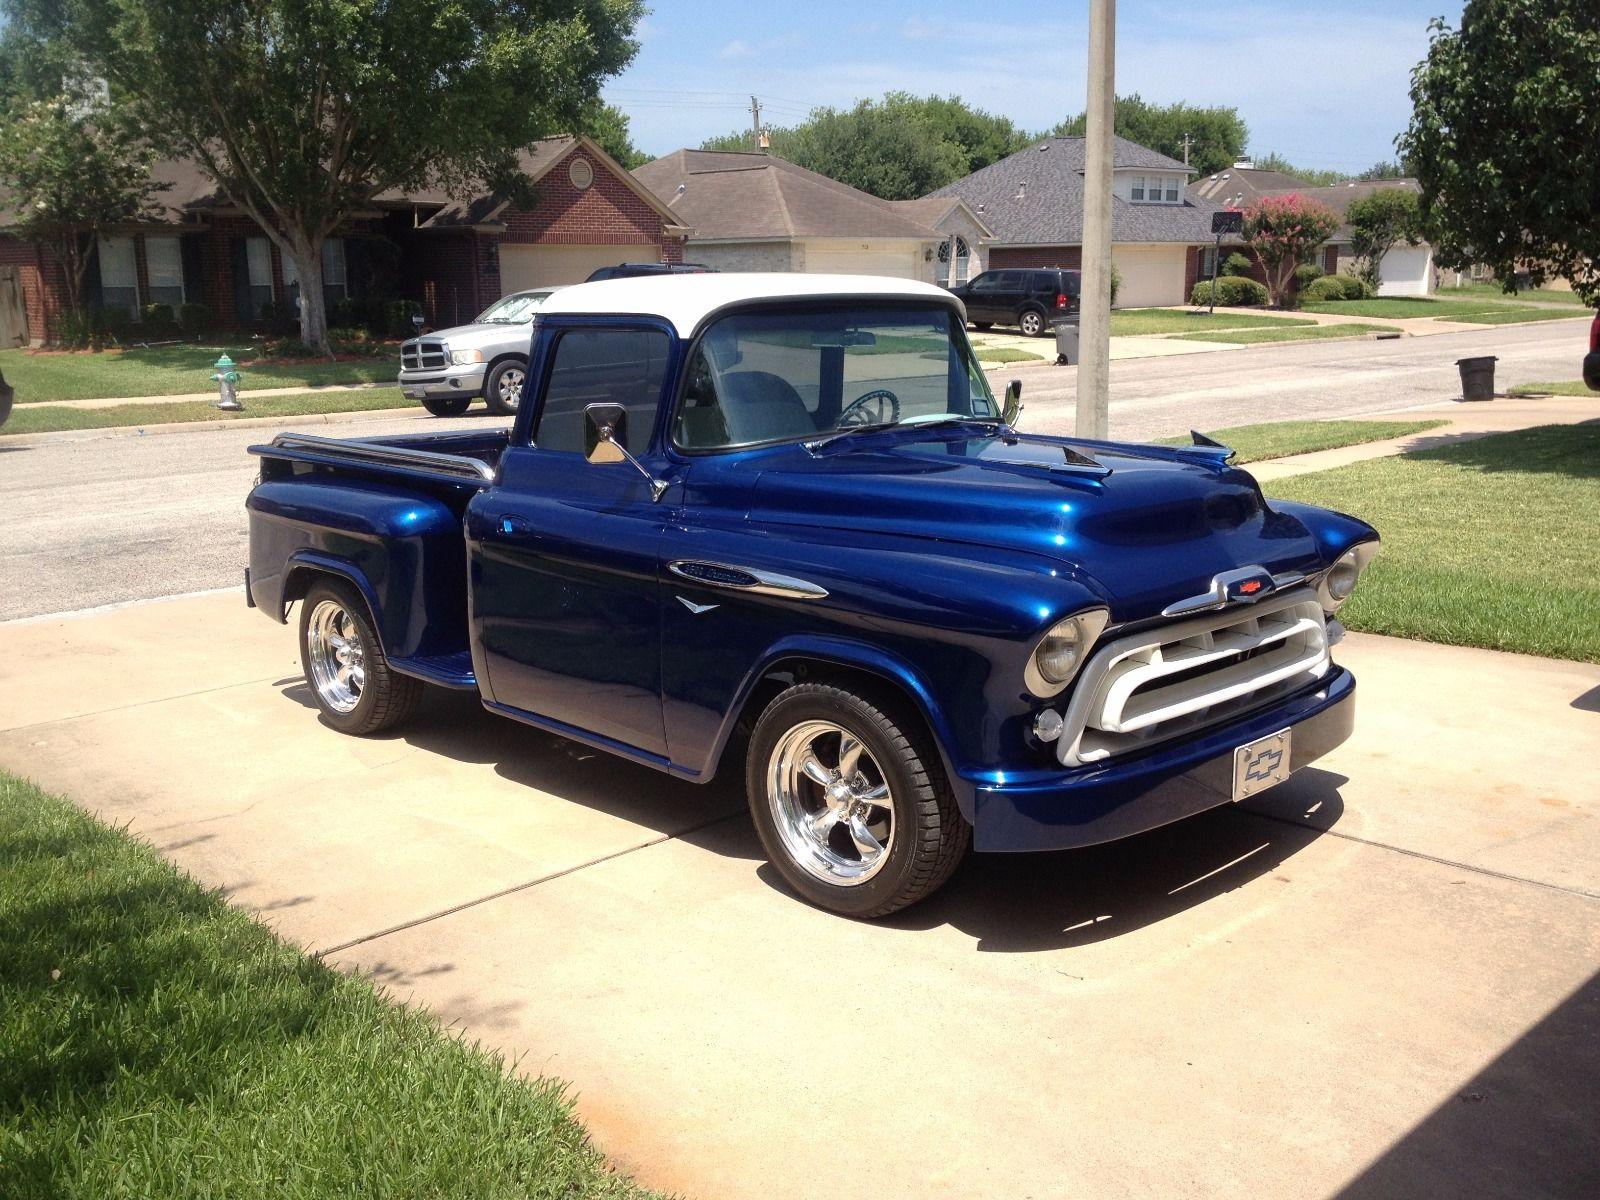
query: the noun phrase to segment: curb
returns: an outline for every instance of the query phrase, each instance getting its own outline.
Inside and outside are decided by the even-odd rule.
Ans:
[[[367,420],[390,419],[407,416],[426,417],[425,411],[418,406],[398,409],[358,410],[349,412],[313,414],[302,416],[261,417],[153,424],[138,426],[112,426],[94,429],[67,430],[7,435],[0,431],[0,446],[86,441],[108,438],[122,438],[242,428],[290,427],[309,424],[322,425],[358,423]]]

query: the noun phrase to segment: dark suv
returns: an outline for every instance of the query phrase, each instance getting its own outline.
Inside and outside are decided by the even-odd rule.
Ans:
[[[1079,309],[1080,271],[1050,267],[1046,269],[1006,269],[985,271],[969,282],[949,289],[965,303],[969,322],[981,331],[997,324],[1018,326],[1024,335],[1032,337],[1044,336],[1050,332],[1051,322],[1064,317],[1076,321]]]
[[[714,269],[701,264],[681,263],[661,263],[625,263],[598,268],[588,276],[586,282],[614,279],[673,274],[693,274],[710,272]]]

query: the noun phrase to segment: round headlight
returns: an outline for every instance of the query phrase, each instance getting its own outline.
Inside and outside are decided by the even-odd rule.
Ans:
[[[1346,551],[1325,573],[1319,585],[1319,593],[1325,610],[1335,612],[1352,594],[1366,566],[1377,552],[1379,544],[1375,539],[1360,544]]]
[[[1072,616],[1052,626],[1035,648],[1025,671],[1025,682],[1030,692],[1041,699],[1053,696],[1064,688],[1080,669],[1085,657],[1107,622],[1108,614],[1105,609],[1092,609]]]

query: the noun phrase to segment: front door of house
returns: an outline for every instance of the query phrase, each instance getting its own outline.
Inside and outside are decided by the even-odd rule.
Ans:
[[[22,292],[18,268],[14,265],[8,266],[0,265],[0,349],[9,349],[26,345],[29,339],[26,310]]]

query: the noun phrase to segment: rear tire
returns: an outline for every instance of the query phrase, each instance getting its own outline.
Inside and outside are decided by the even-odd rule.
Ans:
[[[312,585],[303,600],[299,626],[300,649],[305,678],[325,722],[342,733],[365,737],[398,724],[410,717],[420,701],[424,685],[418,680],[391,670],[361,595],[349,584],[336,579],[323,579]]]
[[[466,413],[472,402],[472,397],[456,397],[454,398],[425,398],[422,402],[425,409],[432,415],[436,417],[456,417]]]
[[[1029,337],[1042,337],[1049,331],[1049,323],[1042,311],[1031,309],[1021,313],[1019,317],[1019,327],[1023,335]]]
[[[949,789],[938,753],[915,711],[888,690],[851,690],[825,683],[804,683],[786,689],[767,706],[756,723],[746,760],[747,790],[752,817],[770,862],[794,891],[819,908],[854,918],[880,918],[922,900],[945,883],[968,851],[971,833]]]
[[[495,365],[490,371],[485,381],[483,392],[484,398],[490,411],[498,415],[514,415],[517,411],[526,372],[526,365],[521,359],[506,359]]]

